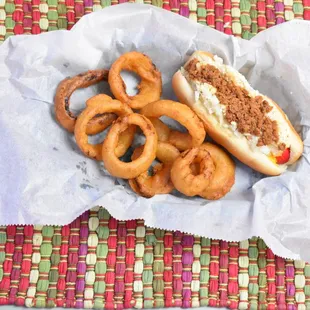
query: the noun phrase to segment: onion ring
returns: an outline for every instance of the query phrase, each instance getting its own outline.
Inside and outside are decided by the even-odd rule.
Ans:
[[[179,150],[175,147],[169,143],[159,141],[156,153],[156,158],[161,162],[165,164],[174,162],[176,159],[180,154]]]
[[[133,113],[131,109],[127,105],[116,100],[109,100],[106,95],[96,95],[88,100],[86,103],[86,108],[80,115],[77,119],[74,132],[76,141],[78,145],[84,154],[89,157],[98,160],[102,160],[102,143],[97,144],[93,145],[88,142],[88,137],[86,131],[87,125],[92,118],[99,114],[110,113],[114,113],[120,116],[124,116]],[[130,126],[126,131],[122,132],[117,146],[115,146],[115,154],[119,157],[125,154],[125,153],[130,146],[134,138],[135,133],[136,129],[135,126]]]
[[[168,142],[174,146],[180,151],[184,151],[190,148],[192,144],[192,140],[191,136],[187,133],[183,133],[176,130],[172,130],[163,122],[158,118],[155,118],[149,117],[155,128],[156,129],[159,141]]]
[[[175,146],[178,150],[183,151],[187,150],[192,147],[192,137],[187,133],[180,132],[175,130],[172,130],[169,137],[169,143],[170,143]]]
[[[117,115],[113,113],[107,113],[103,114],[100,114],[96,116],[92,119],[89,122],[87,126],[86,133],[88,135],[94,135],[105,130],[107,128],[117,119]]]
[[[148,170],[156,156],[157,142],[158,140],[155,128],[147,118],[139,114],[130,114],[118,119],[112,126],[103,144],[102,151],[102,158],[106,168],[111,175],[122,178],[127,179],[135,178],[144,172]],[[128,125],[135,125],[140,127],[146,138],[146,142],[142,154],[134,161],[127,163],[120,161],[115,153],[115,149],[119,141],[119,135],[131,126]]]
[[[171,164],[156,164],[153,168],[153,176],[151,176],[146,172],[142,174],[136,178],[128,180],[132,189],[138,194],[146,198],[150,198],[157,194],[167,194],[171,192],[174,188],[173,184],[170,178]]]
[[[197,148],[193,148],[182,153],[174,162],[171,169],[171,179],[176,189],[182,193],[188,196],[193,196],[197,195],[205,189],[209,184],[215,168],[211,157],[209,153],[205,150]],[[197,162],[198,160],[200,167],[200,172],[197,176],[193,174],[190,166],[193,162]]]
[[[163,122],[158,118],[148,117],[150,121],[151,121],[155,128],[158,136],[158,140],[163,142],[167,142],[169,140],[170,132],[171,134],[171,129]]]
[[[73,133],[77,117],[69,110],[70,102],[70,98],[73,92],[77,89],[81,88],[85,88],[100,82],[104,80],[107,82],[109,70],[99,69],[97,70],[91,70],[69,78],[64,79],[58,86],[56,92],[54,100],[55,106],[55,112],[56,118],[62,127],[69,131]],[[103,130],[101,125],[107,123],[111,119],[104,116],[102,117],[96,117],[87,127],[87,134],[95,134]],[[91,126],[97,126],[97,131]],[[105,126],[108,127],[110,124]]]
[[[233,160],[229,156],[222,148],[216,145],[209,143],[204,143],[200,148],[209,152],[213,161],[215,166],[215,170],[208,187],[199,194],[203,198],[211,200],[215,200],[219,199],[227,194],[231,189],[235,182],[235,164]]]
[[[192,174],[194,175],[198,175],[200,172],[200,168],[199,164],[198,164],[194,162],[190,165],[191,171],[192,169]]]
[[[169,100],[161,100],[154,102],[148,104],[148,105],[141,109],[140,113],[148,117],[158,118],[164,115],[173,119],[177,121],[187,129],[191,138],[191,142],[190,147],[196,147],[200,146],[203,142],[205,138],[206,134],[203,123],[193,111],[187,106],[178,102],[173,101]]]
[[[180,154],[179,150],[177,148],[170,144],[165,142],[158,141],[157,146],[156,154],[156,158],[162,163],[171,163],[176,160],[176,159]],[[144,145],[141,145],[135,149],[131,157],[132,161],[136,159],[141,155],[143,151]]]
[[[108,78],[111,90],[114,96],[119,100],[127,104],[134,109],[139,109],[149,103],[160,99],[162,88],[162,84],[161,73],[156,68],[149,57],[139,52],[134,51],[122,55],[112,64]],[[133,96],[129,96],[126,92],[126,86],[120,74],[122,70],[133,71],[141,77],[141,81],[138,87],[139,91],[137,95]]]
[[[174,188],[170,178],[170,174],[172,163],[180,154],[180,153],[175,147],[170,144],[163,142],[159,141],[157,147],[156,158],[163,163],[158,164],[153,167],[153,174],[154,175],[150,176],[147,171],[143,173],[137,177],[129,180],[129,183],[134,192],[144,197],[148,198],[152,197],[157,194],[167,194],[171,192]],[[139,157],[143,150],[144,146],[140,146],[134,150],[133,154],[131,158],[133,160]]]

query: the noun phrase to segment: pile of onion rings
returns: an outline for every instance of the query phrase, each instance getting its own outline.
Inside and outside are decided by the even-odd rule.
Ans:
[[[156,68],[149,57],[138,52],[131,52],[123,55],[116,60],[112,65],[109,74],[109,78],[108,78],[112,93],[117,99],[127,104],[134,109],[140,109],[149,103],[160,99],[162,88],[162,84],[161,73]],[[133,72],[137,74],[141,77],[141,81],[138,87],[139,93],[134,96],[129,96],[126,92],[126,86],[122,79],[120,74],[122,70],[125,70]]]
[[[135,193],[148,198],[152,197],[157,194],[167,194],[173,191],[174,187],[170,175],[172,164],[176,158],[180,155],[180,151],[172,145],[168,143],[158,141],[156,153],[156,158],[162,163],[156,164],[153,168],[153,176],[149,175],[147,170],[137,177],[129,180],[129,184]],[[134,151],[130,159],[134,160],[141,155],[145,146],[140,146],[134,150]]]
[[[142,108],[140,112],[145,116],[153,118],[153,124],[155,124],[155,128],[159,133],[158,135],[163,137],[162,141],[171,143],[175,146],[180,150],[186,150],[192,147],[198,146],[202,144],[205,138],[206,134],[203,123],[193,111],[187,106],[183,104],[173,101],[169,100],[162,100],[153,102]],[[183,133],[173,130],[172,132],[165,124],[159,120],[154,123],[154,118],[158,118],[162,116],[166,116],[171,118],[177,121],[187,129],[189,133]]]
[[[188,196],[195,196],[207,188],[213,175],[215,169],[213,161],[209,152],[203,149],[197,148],[192,148],[182,153],[174,162],[172,166],[171,173],[171,178],[175,186],[179,191]],[[191,170],[191,166],[194,162],[199,165],[198,174],[194,174],[196,173]]]
[[[223,149],[211,143],[204,143],[206,136],[204,125],[195,112],[185,105],[171,100],[160,100],[162,89],[162,83],[161,74],[156,68],[149,57],[138,52],[129,52],[118,58],[112,65],[110,70],[102,69],[92,70],[64,80],[58,86],[55,97],[55,115],[59,124],[69,132],[74,134],[76,142],[82,152],[87,156],[95,160],[103,161],[106,169],[112,176],[127,179],[132,190],[138,195],[149,198],[159,194],[168,194],[176,190],[189,197],[198,196],[212,200],[221,198],[229,192],[235,181],[235,164]],[[102,81],[107,81],[115,99],[105,94],[99,94],[87,100],[85,109],[77,117],[69,110],[71,94],[78,88],[85,88]],[[124,70],[132,71],[141,77],[137,95],[129,96],[126,92],[126,86],[120,74]],[[145,138],[145,143],[135,148],[131,156],[131,162],[122,162],[121,157],[128,153],[133,144],[136,133],[139,127]],[[188,132],[182,132],[172,129],[161,120],[162,116],[168,117],[181,124]],[[87,135],[94,135],[109,129],[103,142],[96,144],[89,144]],[[132,109],[141,109],[137,113]]]

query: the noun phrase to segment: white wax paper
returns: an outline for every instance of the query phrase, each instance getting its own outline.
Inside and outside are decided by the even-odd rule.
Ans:
[[[310,23],[299,21],[290,22],[263,32],[250,41],[239,40],[190,21],[175,14],[146,5],[125,4],[111,7],[84,17],[71,31],[58,31],[35,36],[15,36],[4,42],[0,48],[0,224],[67,224],[86,210],[97,205],[104,206],[115,217],[120,220],[143,218],[148,226],[172,230],[178,230],[203,236],[231,241],[239,241],[254,236],[261,236],[277,255],[294,259],[310,260],[310,156],[309,152],[310,142]],[[109,176],[101,164],[82,155],[75,143],[74,138],[59,126],[54,118],[53,99],[57,85],[64,78],[90,69],[108,68],[115,59],[125,52],[137,50],[149,55],[163,74],[163,97],[175,99],[171,87],[171,77],[196,49],[211,51],[245,74],[255,88],[268,95],[279,103],[301,135],[306,147],[300,161],[281,176],[265,178],[237,161],[236,183],[231,192],[223,199],[211,202],[198,198],[188,198],[176,193],[172,195],[159,195],[151,199],[140,198],[132,192],[126,182]],[[88,97],[106,89],[101,85],[86,90],[78,91],[72,98],[75,109],[80,109]]]

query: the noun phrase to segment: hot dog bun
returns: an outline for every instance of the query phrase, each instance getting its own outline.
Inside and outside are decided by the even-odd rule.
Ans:
[[[242,162],[255,170],[267,175],[278,175],[285,171],[287,167],[297,161],[301,155],[303,150],[303,143],[298,134],[295,130],[285,114],[277,104],[269,98],[252,89],[250,85],[240,73],[231,67],[223,64],[220,58],[206,52],[198,51],[193,54],[185,65],[173,76],[172,83],[173,88],[179,100],[193,109],[196,113],[203,121],[208,134],[212,139],[225,148]],[[219,111],[210,113],[208,108],[217,100],[217,109],[219,101],[216,96],[216,89],[212,89],[208,83],[198,82],[190,78],[185,69],[187,64],[193,59],[197,59],[200,64],[207,64],[215,67],[241,89],[245,89],[252,97],[261,96],[272,108],[271,112],[266,115],[276,121],[277,124],[280,142],[283,142],[290,151],[289,160],[284,164],[276,164],[277,159],[274,155],[275,145],[259,147],[249,141],[253,136],[247,137],[225,120],[225,114],[220,121]]]

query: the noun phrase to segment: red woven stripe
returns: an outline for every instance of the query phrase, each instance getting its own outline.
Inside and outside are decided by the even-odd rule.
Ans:
[[[239,291],[238,280],[238,258],[239,254],[238,247],[238,243],[232,242],[230,243],[229,252],[229,265],[228,269],[229,279],[228,288],[229,308],[232,309],[237,309],[238,307],[238,295]]]
[[[15,246],[14,241],[16,233],[16,226],[8,226],[7,229],[7,242],[5,248],[6,255],[5,256],[5,260],[3,266],[3,277],[1,282],[0,283],[0,305],[8,304],[8,295],[10,288],[11,284],[11,280],[10,278],[13,266],[13,261],[12,263],[13,255],[15,250]]]
[[[34,34],[38,34],[42,31],[41,30],[39,26],[40,14],[39,8],[40,0],[32,0],[32,15],[33,23],[31,33]]]
[[[266,273],[266,265],[267,264],[263,263],[266,259],[266,252],[265,248],[261,248],[259,251],[259,263],[261,262],[260,266],[259,267],[259,274],[260,272],[259,278],[260,285],[259,292],[259,302],[258,304],[259,308],[267,308],[266,296],[267,292],[267,288],[264,284],[263,286],[263,282],[260,278],[263,278]]]
[[[190,286],[192,279],[192,270],[193,258],[193,254],[192,250],[194,242],[194,238],[192,235],[184,234],[182,238],[183,255],[182,256],[183,271],[182,274],[183,287],[182,296],[183,300],[182,307],[187,308],[191,307],[191,289],[190,291],[191,286]]]
[[[267,286],[267,294],[268,310],[272,310],[276,309],[276,286],[275,282],[276,274],[275,276],[276,271],[275,266],[275,258],[273,252],[269,249],[267,249],[267,265],[266,269],[267,277],[269,280]]]
[[[21,273],[21,266],[23,254],[22,252],[24,240],[24,232],[23,234],[24,228],[22,227],[17,227],[15,238],[15,250],[13,256],[13,264],[11,278],[11,287],[9,295],[9,304],[15,304],[16,295],[18,291],[18,289]]]
[[[281,308],[285,309],[286,305],[285,300],[285,291],[284,293],[285,278],[284,273],[285,275],[285,262],[283,258],[277,257],[276,258],[276,268],[277,272],[276,281],[276,296],[277,304],[280,310]]]
[[[215,15],[214,11],[215,5],[215,1],[213,0],[206,0],[206,5],[207,13],[206,22],[208,26],[214,28],[215,26]]]
[[[172,249],[173,245],[173,234],[170,232],[166,232],[164,238],[164,246],[165,250],[164,255],[164,289],[165,303],[165,307],[172,307],[173,305],[172,299],[173,299],[172,281],[173,277],[172,267],[173,261]]]
[[[310,0],[303,0],[304,11],[303,18],[306,20],[310,20]]]
[[[163,3],[163,9],[170,11],[171,11],[171,9],[170,5],[169,0],[164,0]]]
[[[15,21],[14,33],[15,35],[22,34],[24,33],[23,22],[24,17],[23,6],[23,0],[14,0],[15,4],[15,10],[13,13],[12,19]]]
[[[133,289],[134,273],[133,271],[135,259],[134,253],[135,245],[135,230],[137,226],[137,222],[133,220],[132,221],[128,221],[126,222],[127,234],[125,240],[126,238],[126,258],[125,256],[126,268],[125,275],[124,279],[125,285],[124,308],[132,308],[133,304]]]
[[[70,231],[70,229],[68,225],[62,227],[62,244],[60,250],[60,256],[61,260],[59,264],[59,277],[57,285],[57,294],[56,299],[57,307],[64,307],[65,303],[64,292],[65,292],[66,284],[65,279],[67,271],[68,266],[67,262],[68,254],[68,246]]]
[[[109,224],[110,234],[108,238],[108,243],[109,251],[107,257],[107,262],[106,285],[105,297],[106,301],[106,308],[111,309],[114,307],[114,295],[115,275],[116,253],[117,239],[116,235],[117,227],[117,222],[114,218],[110,217]]]
[[[78,256],[79,238],[80,222],[80,218],[78,218],[69,225],[70,231],[69,239],[68,256],[68,267],[66,277],[66,307],[74,307],[76,299],[75,292],[75,284],[77,280],[77,273],[76,268],[77,270]]]
[[[228,303],[228,297],[227,293],[228,279],[228,243],[224,241],[220,241],[220,260],[219,264],[220,270],[219,279],[220,303],[220,307],[227,307]]]
[[[179,232],[175,232],[174,234],[173,251],[173,288],[174,306],[179,307],[183,306],[182,305],[182,295],[183,283],[181,279],[182,273],[182,264],[181,260],[182,252],[181,240],[183,234]]]
[[[81,3],[75,3],[74,7],[75,15],[75,23],[79,21],[78,20],[85,14],[85,9],[83,4]]]
[[[223,6],[224,2],[223,0],[216,0],[215,3],[215,21],[216,19],[215,28],[218,30],[222,32],[224,31],[224,25],[223,21],[224,17],[224,10]]]
[[[265,29],[267,24],[265,13],[266,7],[266,5],[264,1],[258,1],[257,4],[258,15],[257,22],[258,26],[258,30],[261,31]]]
[[[275,6],[274,0],[266,0],[266,14],[267,28],[268,28],[275,25]]]
[[[210,282],[209,293],[209,306],[214,307],[218,306],[218,299],[219,277],[219,252],[220,254],[219,241],[217,240],[212,240],[211,245],[211,252],[210,273],[210,279],[209,284]]]
[[[224,16],[223,20],[224,24],[224,32],[229,35],[233,34],[232,33],[232,25],[231,8],[232,8],[231,1],[229,0],[224,0],[223,7],[224,5]]]
[[[65,0],[65,2],[67,9],[67,13],[68,27],[69,31],[72,28],[75,22],[75,17],[74,4],[74,0]]]
[[[76,302],[75,307],[78,308],[83,307],[84,303],[83,301],[85,285],[85,276],[87,267],[86,266],[86,258],[88,246],[87,244],[89,233],[88,225],[89,215],[89,211],[87,211],[80,217],[81,219],[79,235],[80,236],[79,240],[80,244],[79,243],[78,258],[77,270],[76,293]]]

